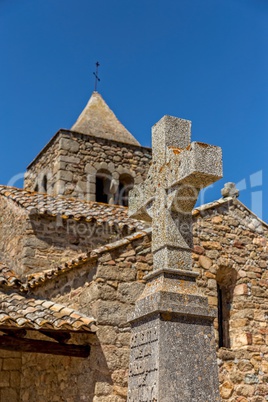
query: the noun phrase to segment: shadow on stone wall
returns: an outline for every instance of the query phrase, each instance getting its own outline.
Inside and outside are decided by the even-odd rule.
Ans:
[[[108,369],[105,357],[100,344],[96,335],[94,334],[87,335],[83,334],[78,334],[72,337],[72,343],[86,344],[90,344],[91,348],[91,352],[89,358],[77,358],[65,356],[56,356],[48,354],[44,354],[22,353],[21,380],[20,401],[35,402],[53,401],[78,402],[85,401],[92,402],[93,398],[103,393],[107,387],[112,384],[111,374]]]

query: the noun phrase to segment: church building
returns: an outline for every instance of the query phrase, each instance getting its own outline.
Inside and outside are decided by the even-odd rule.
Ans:
[[[131,330],[128,318],[145,286],[144,276],[153,270],[150,223],[128,217],[129,191],[146,178],[152,157],[151,149],[142,146],[120,122],[98,92],[93,93],[86,106],[70,130],[60,129],[28,166],[23,189],[0,185],[0,402],[125,402],[127,398]],[[268,226],[255,215],[238,199],[239,193],[232,184],[228,183],[217,200],[193,210],[194,245],[192,250],[193,270],[198,273],[197,282],[201,292],[208,297],[209,305],[218,311],[214,323],[219,373],[219,387],[222,400],[233,402],[264,402],[268,400],[268,271],[267,267],[268,249]]]

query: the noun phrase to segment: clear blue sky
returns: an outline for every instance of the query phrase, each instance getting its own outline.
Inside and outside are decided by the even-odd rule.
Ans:
[[[220,197],[220,190],[227,181],[240,183],[240,200],[268,221],[268,158],[267,151],[268,117],[268,0],[41,0],[0,0],[0,131],[1,135],[0,160],[0,184],[8,184],[14,176],[22,174],[29,163],[59,128],[70,128],[85,105],[94,87],[93,71],[97,60],[101,63],[99,91],[122,122],[143,145],[150,146],[151,126],[165,114],[192,120],[192,139],[223,147],[224,177],[217,185],[205,192],[203,201],[208,202]],[[14,185],[22,186],[21,180]]]

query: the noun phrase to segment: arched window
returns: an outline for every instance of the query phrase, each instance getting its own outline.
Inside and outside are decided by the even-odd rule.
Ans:
[[[232,268],[228,267],[223,267],[218,270],[216,278],[217,280],[218,311],[218,325],[219,343],[219,347],[223,347],[230,348],[230,335],[229,330],[230,312],[232,304],[233,296],[233,290],[236,282],[237,274],[236,270]]]
[[[115,199],[115,203],[119,205],[126,206],[128,206],[128,201],[129,191],[133,188],[134,184],[134,180],[132,176],[128,174],[121,174],[119,178],[119,184],[117,193]]]
[[[105,170],[99,170],[96,175],[96,201],[99,202],[105,203],[109,203],[110,193],[111,180],[111,176],[109,172]]]
[[[47,185],[48,181],[47,179],[47,175],[44,175],[42,179],[42,183],[41,186],[43,191],[46,192],[47,192]]]

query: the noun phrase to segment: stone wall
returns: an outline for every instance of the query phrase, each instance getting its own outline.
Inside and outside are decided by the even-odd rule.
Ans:
[[[88,222],[84,219],[77,220],[60,216],[56,217],[43,214],[39,214],[29,213],[22,208],[16,206],[12,200],[0,196],[0,206],[1,210],[0,223],[0,234],[1,238],[0,249],[0,261],[7,264],[9,268],[14,270],[18,274],[25,275],[29,273],[47,269],[75,258],[80,254],[88,252],[104,244],[117,240],[128,234],[130,234],[126,225],[121,229],[115,225],[110,226],[108,222],[98,223],[95,221]]]
[[[21,372],[21,354],[17,352],[13,352],[2,350],[0,350],[0,402],[21,402],[20,396]]]
[[[127,322],[127,316],[133,310],[135,301],[144,288],[142,277],[152,269],[152,257],[150,253],[150,239],[146,236],[127,245],[104,252],[99,257],[98,262],[87,264],[81,268],[69,273],[58,280],[36,289],[34,294],[39,297],[47,297],[49,293],[51,300],[77,309],[84,314],[92,315],[96,318],[98,327],[97,336],[93,335],[90,342],[92,347],[89,359],[79,359],[28,354],[23,357],[22,382],[22,401],[41,402],[45,400],[54,401],[78,402],[83,400],[97,402],[121,402],[126,401],[128,370],[130,335],[130,328]],[[30,383],[36,384],[36,390],[30,392]]]
[[[36,183],[41,183],[39,186],[39,191],[44,191],[42,183],[45,174],[47,182],[47,192],[50,194],[62,194],[95,201],[95,194],[96,174],[98,171],[109,172],[112,179],[117,183],[121,175],[127,174],[131,176],[136,184],[144,180],[151,160],[151,149],[122,143],[64,130],[60,130],[48,146],[42,151],[28,168],[25,178],[25,188],[28,190],[36,190]]]
[[[22,209],[18,207],[13,203],[7,200],[0,196],[0,207],[1,211],[0,220],[0,236],[1,240],[0,245],[0,261],[6,264],[11,269],[12,269],[19,274],[23,273],[22,262],[24,256],[23,247],[25,238],[27,235],[27,228],[26,213]]]
[[[90,340],[92,347],[91,356],[87,359],[79,359],[28,354],[23,355],[22,386],[21,397],[28,401],[43,402],[45,394],[50,401],[65,400],[69,402],[84,400],[96,402],[121,402],[126,401],[130,335],[130,328],[127,323],[127,316],[133,310],[135,302],[144,288],[143,275],[152,270],[152,259],[149,236],[141,237],[137,236],[131,243],[124,243],[120,246],[107,246],[97,253],[96,259],[87,262],[33,290],[33,294],[40,298],[44,297],[76,309],[87,315],[92,315],[97,319],[98,332]],[[224,312],[227,316],[230,347],[222,347],[218,349],[218,360],[222,400],[232,402],[266,402],[268,393],[268,342],[267,317],[268,313],[267,226],[261,226],[251,213],[236,201],[230,204],[224,203],[209,209],[195,212],[194,231],[193,269],[199,273],[198,283],[208,297],[210,306],[218,307],[218,287],[226,293],[228,309]],[[215,325],[216,338],[219,343],[219,322],[216,318]],[[37,384],[36,388],[31,395],[30,383]],[[39,392],[39,384],[43,390]]]
[[[268,234],[266,226],[260,227],[258,221],[240,204],[234,201],[234,204],[223,204],[211,209],[196,213],[194,225],[194,236],[193,269],[199,272],[198,283],[208,297],[211,307],[218,307],[218,298],[217,283],[229,293],[229,329],[230,347],[221,347],[218,351],[218,359],[222,399],[231,402],[263,402],[267,400],[268,390],[268,370],[267,321],[268,303],[267,238]],[[36,289],[36,293],[39,297],[52,295],[53,300],[72,306],[87,314],[92,314],[96,317],[99,330],[97,334],[99,344],[96,348],[96,356],[99,354],[103,360],[99,362],[98,370],[106,373],[101,381],[96,383],[96,395],[94,401],[126,401],[130,329],[125,322],[144,286],[142,279],[144,274],[152,269],[152,257],[150,253],[150,240],[146,237],[124,247],[101,254],[97,263],[91,263],[59,280],[56,287],[51,283]],[[219,342],[218,330],[219,326],[218,319],[215,319],[215,331],[217,342]]]
[[[20,397],[19,401],[24,402],[70,402],[93,401],[94,392],[96,379],[94,369],[96,356],[92,353],[88,358],[81,358],[66,356],[57,356],[46,354],[22,353]],[[70,340],[71,344],[89,344],[94,345],[94,335],[89,335],[73,334]],[[35,336],[32,332],[31,338],[36,339],[49,339],[37,333]],[[0,402],[14,402],[11,398]]]
[[[198,283],[208,297],[210,305],[217,308],[219,301],[218,297],[217,284],[227,296],[227,310],[225,319],[230,321],[223,324],[230,326],[224,329],[229,332],[228,347],[223,347],[218,350],[218,358],[222,399],[231,402],[263,402],[268,400],[268,331],[267,327],[268,311],[268,272],[267,268],[268,246],[268,235],[267,226],[261,226],[252,214],[238,202],[234,201],[234,205],[224,205],[203,212],[201,216],[197,214],[195,224],[194,269],[200,273]],[[219,343],[219,321],[215,319],[216,338]]]
[[[89,252],[95,248],[120,238],[123,234],[121,230],[116,231],[115,227],[111,227],[107,224],[99,224],[92,222],[88,222],[84,220],[77,221],[71,218],[67,219],[60,217],[51,217],[47,215],[39,215],[29,214],[29,226],[31,227],[28,231],[24,244],[24,250],[22,262],[25,273],[40,271],[40,266],[43,270],[48,269],[57,264],[65,262],[77,257],[79,254]]]
[[[41,151],[34,160],[28,167],[25,176],[24,186],[25,188],[33,191],[47,192],[50,194],[55,194],[54,184],[56,180],[57,164],[57,156],[59,153],[59,143],[60,137],[57,133]],[[48,186],[47,191],[45,191],[44,186],[44,176],[46,176],[48,180]]]

